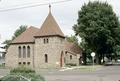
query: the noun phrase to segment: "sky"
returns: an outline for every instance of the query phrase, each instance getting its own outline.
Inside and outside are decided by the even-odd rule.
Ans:
[[[39,28],[40,28],[42,24],[47,16],[49,11],[49,9],[48,5],[42,5],[40,6],[27,8],[14,10],[4,12],[0,12],[0,42],[2,42],[7,39],[11,39],[16,29],[18,29],[20,25],[27,25],[29,28],[29,26],[33,26]],[[74,35],[74,31],[72,30],[72,26],[76,23],[77,23],[78,16],[78,12],[84,4],[85,2],[86,4],[90,1],[96,1],[94,0],[73,0],[69,1],[55,4],[52,4],[52,13],[60,27],[64,34],[70,36],[70,35]],[[4,10],[5,9],[19,7],[27,5],[33,5],[49,3],[63,1],[65,0],[1,0],[0,3],[0,10]],[[107,1],[111,6],[112,4],[113,9],[119,18],[120,16],[120,0],[100,0],[98,1],[102,1],[106,2]]]

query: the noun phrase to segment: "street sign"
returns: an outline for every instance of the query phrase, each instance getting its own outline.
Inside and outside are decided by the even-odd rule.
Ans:
[[[93,53],[92,51],[91,56],[94,57],[95,55],[94,51]]]
[[[93,70],[94,68],[94,61],[95,53],[93,51],[91,54],[93,62]]]

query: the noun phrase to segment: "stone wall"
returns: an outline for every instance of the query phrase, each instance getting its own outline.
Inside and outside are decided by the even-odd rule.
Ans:
[[[7,67],[14,68],[22,65],[33,68],[34,66],[34,44],[13,44],[15,45],[11,45],[8,50],[6,56],[5,60],[6,66]],[[19,46],[21,46],[21,49],[22,49],[24,45],[26,48],[26,55],[27,55],[27,46],[30,46],[30,57],[29,58],[26,56],[26,58],[23,58],[23,55],[20,59],[18,53],[20,52],[18,50]],[[21,50],[21,54],[23,54],[23,50],[22,50]],[[30,63],[28,66],[28,61]],[[21,63],[21,64],[20,65],[20,63]],[[26,64],[23,64],[24,63]]]
[[[40,38],[36,38],[35,43],[35,67],[36,69],[43,68],[60,68],[60,61],[61,53],[64,49],[64,39],[59,37],[44,37]],[[49,55],[48,56],[48,63],[45,63],[45,54]],[[49,43],[44,44],[44,39],[48,39],[49,41]]]
[[[78,65],[79,61],[79,59],[77,55],[77,54],[74,54],[69,53],[65,54],[65,60],[67,66],[69,64]],[[79,55],[80,54],[78,54],[78,55]]]
[[[14,68],[22,65],[36,69],[45,68],[60,68],[62,63],[62,67],[64,67],[65,64],[74,64],[79,65],[79,60],[80,54],[73,54],[68,52],[66,55],[65,51],[66,53],[65,46],[65,39],[60,37],[55,37],[56,36],[52,37],[46,37],[36,38],[35,40],[35,44],[14,44],[10,46],[6,55],[5,62],[7,67]],[[30,58],[26,57],[26,58],[21,57],[20,59],[18,56],[18,51],[19,53],[18,49],[20,45],[22,49],[24,45],[26,48],[27,49],[27,46],[30,46]],[[48,60],[48,61],[46,64],[45,59],[45,54],[47,54]],[[48,43],[44,43],[44,39],[48,39]],[[70,59],[70,56],[72,56],[72,59]],[[23,50],[21,51],[22,53],[23,55]],[[62,62],[61,60],[61,56],[62,56]],[[27,50],[26,52],[27,55]],[[63,55],[61,55],[62,53]],[[31,64],[28,64],[29,63]]]

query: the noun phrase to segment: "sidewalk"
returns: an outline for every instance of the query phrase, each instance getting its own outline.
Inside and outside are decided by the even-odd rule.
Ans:
[[[79,71],[77,70],[84,71],[94,71],[99,70],[104,66],[98,65],[94,65],[96,66],[80,66],[68,67],[64,67],[58,71],[64,71],[75,70]]]

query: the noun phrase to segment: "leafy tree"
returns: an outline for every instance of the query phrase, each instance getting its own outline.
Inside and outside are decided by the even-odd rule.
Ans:
[[[8,47],[9,47],[11,42],[13,41],[10,40],[6,40],[2,43],[5,44],[6,44],[6,49],[8,49]]]
[[[68,42],[70,42],[74,43],[78,45],[78,38],[74,35],[69,36],[71,37],[67,36],[66,38]]]
[[[27,26],[26,25],[22,25],[18,28],[20,29],[17,29],[14,33],[14,34],[10,40],[6,40],[2,43],[6,44],[6,48],[8,49],[10,45],[11,42],[22,33],[27,29]]]
[[[111,5],[107,4],[106,2],[104,3],[97,1],[93,1],[95,2],[90,2],[87,4],[83,5],[81,9],[78,13],[78,17],[77,24],[74,25],[73,28],[76,34],[77,35],[78,35],[82,38],[83,46],[85,50],[88,49],[88,48],[96,53],[96,59],[97,63],[101,63],[101,59],[105,57],[103,56],[110,56],[114,51],[115,53],[115,47],[116,45],[120,45],[120,32],[117,30],[120,30],[120,26],[118,18],[115,13],[114,13],[112,8]]]
[[[14,37],[13,35],[12,40],[13,40],[17,37],[27,29],[27,26],[26,25],[22,25],[18,28],[20,29],[17,29],[14,33]]]

